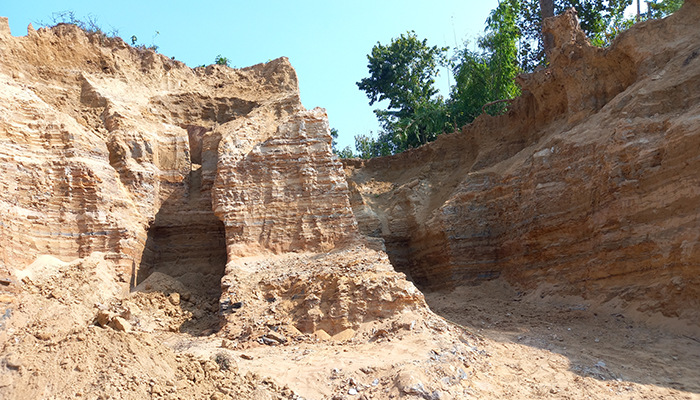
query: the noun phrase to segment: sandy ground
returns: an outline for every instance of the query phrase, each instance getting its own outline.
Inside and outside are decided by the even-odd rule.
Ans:
[[[486,340],[486,349],[492,356],[490,360],[492,376],[483,381],[484,398],[522,398],[603,399],[612,398],[635,399],[700,399],[700,341],[693,333],[675,332],[676,321],[669,320],[666,324],[645,324],[633,321],[622,313],[611,313],[602,307],[596,308],[582,299],[541,298],[537,295],[516,292],[498,280],[476,286],[460,287],[453,291],[426,293],[426,300],[434,312],[483,336]]]
[[[654,319],[641,323],[638,315],[598,307],[582,299],[541,297],[541,292],[519,293],[498,280],[445,292],[425,293],[426,300],[434,314],[425,308],[407,309],[389,319],[366,320],[352,337],[321,338],[310,334],[287,335],[287,340],[274,346],[259,340],[232,339],[216,329],[218,318],[210,295],[191,291],[169,276],[154,276],[142,288],[119,299],[116,292],[107,297],[115,277],[109,277],[110,270],[98,257],[67,263],[46,259],[30,268],[27,283],[2,286],[0,302],[0,399],[38,399],[143,399],[390,399],[700,399],[700,342],[696,333],[682,327],[682,321]]]

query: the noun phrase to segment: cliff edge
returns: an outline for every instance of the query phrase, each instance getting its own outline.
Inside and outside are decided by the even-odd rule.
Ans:
[[[662,20],[652,20],[636,24],[605,49],[592,46],[579,27],[574,9],[546,21],[545,28],[555,39],[549,67],[517,78],[523,90],[506,114],[494,117],[482,115],[460,132],[441,136],[433,143],[393,156],[363,161],[346,161],[346,172],[351,185],[353,208],[364,233],[383,240],[394,267],[409,274],[422,288],[441,289],[499,278],[521,289],[546,295],[579,296],[599,303],[612,302],[629,311],[683,318],[691,325],[700,325],[700,243],[697,238],[700,188],[697,176],[700,134],[700,38],[697,34],[700,3],[690,0],[678,12]]]

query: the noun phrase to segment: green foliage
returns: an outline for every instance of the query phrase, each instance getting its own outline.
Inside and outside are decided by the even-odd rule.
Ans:
[[[488,16],[485,36],[478,40],[480,51],[459,50],[450,61],[456,81],[448,101],[436,95],[437,91],[433,85],[438,66],[448,64],[444,56],[448,48],[429,47],[426,40],[419,40],[413,31],[392,40],[389,46],[377,44],[368,57],[370,77],[357,82],[358,87],[366,92],[371,105],[378,101],[389,100],[388,110],[374,110],[383,128],[378,137],[361,135],[355,137],[356,150],[359,157],[366,158],[398,153],[424,144],[436,139],[439,134],[455,131],[458,127],[470,122],[481,113],[484,105],[494,101],[510,99],[518,95],[520,91],[514,80],[519,72],[517,44],[521,34],[517,26],[520,8],[519,0],[505,0]],[[494,114],[505,111],[508,103],[500,103],[487,111]]]
[[[393,154],[393,143],[390,139],[390,135],[385,132],[381,132],[378,138],[375,138],[371,131],[369,135],[359,135],[354,138],[355,142],[356,156],[360,158],[365,159]]]
[[[366,93],[372,106],[375,102],[388,101],[388,108],[375,110],[383,130],[377,139],[364,135],[356,136],[356,149],[361,157],[366,157],[396,153],[426,143],[434,138],[437,133],[442,133],[445,125],[445,103],[439,98],[433,98],[438,91],[434,86],[434,79],[438,72],[439,65],[445,65],[448,47],[429,46],[426,39],[420,40],[412,30],[391,40],[389,45],[376,44],[368,56],[369,77],[357,82],[358,88]]]
[[[214,63],[218,65],[222,65],[229,66],[230,62],[230,60],[226,57],[221,56],[220,54],[216,56],[215,59]]]
[[[155,42],[155,38],[160,35],[160,33],[159,31],[155,31],[155,33],[152,37],[152,42],[151,46],[148,46],[148,49],[155,51],[157,51],[159,47],[153,42]]]
[[[336,153],[337,154],[339,158],[344,159],[350,158],[354,158],[355,156],[350,146],[346,146],[346,147]]]
[[[577,10],[580,26],[590,39],[592,44],[601,47],[608,46],[618,34],[632,26],[635,22],[636,17],[624,18],[624,9],[633,3],[633,0],[554,0],[555,15],[559,14],[568,8],[573,7]],[[531,71],[538,66],[546,63],[542,40],[539,0],[522,0],[522,8],[519,16],[518,27],[522,33],[523,40],[521,44],[520,55],[520,63],[523,70]],[[683,0],[653,0],[648,2],[651,14],[642,15],[643,19],[652,18],[662,18],[678,10],[683,3]]]
[[[337,146],[338,144],[337,140],[339,135],[338,130],[334,128],[330,128],[330,132],[332,139],[332,152],[340,158],[353,158],[354,156],[351,147],[347,146],[341,150],[338,150]]]
[[[520,37],[520,32],[517,26],[518,14],[520,10],[520,0],[503,0],[491,14],[487,20],[486,36],[479,41],[479,45],[489,56],[487,62],[492,75],[489,85],[489,89],[492,95],[492,100],[507,99],[519,95],[520,91],[514,80],[521,71],[517,64],[518,60],[518,51],[517,44]]]
[[[517,25],[520,4],[518,0],[503,0],[487,19],[486,35],[478,41],[480,52],[470,51],[466,46],[453,57],[455,84],[452,89],[450,100],[451,115],[455,124],[461,126],[470,122],[482,113],[482,109],[485,104],[499,100],[512,99],[520,94],[520,89],[515,82],[515,78],[521,71],[518,64],[518,51],[517,44],[520,37],[520,32]],[[506,103],[498,103],[499,107],[491,107],[487,111],[492,114],[504,112]]]
[[[370,106],[378,101],[389,100],[388,111],[399,118],[411,113],[419,102],[428,100],[438,92],[434,87],[434,77],[437,73],[439,65],[445,61],[446,47],[442,48],[435,46],[431,47],[427,45],[427,39],[419,40],[413,31],[392,40],[390,45],[383,45],[379,42],[373,48],[371,54],[367,56],[370,77],[357,82],[357,86],[366,93],[370,100]]]
[[[477,40],[478,50],[469,50],[467,46],[457,50],[448,63],[445,59],[446,48],[428,46],[426,40],[419,40],[413,31],[394,39],[387,46],[377,42],[368,58],[369,77],[357,82],[358,87],[366,93],[372,106],[375,102],[388,101],[388,108],[374,110],[382,128],[377,137],[371,134],[355,136],[356,153],[361,159],[398,153],[436,139],[439,134],[452,131],[472,121],[483,112],[494,115],[507,111],[512,99],[521,94],[515,79],[518,74],[546,64],[542,38],[542,23],[539,0],[500,0],[497,8],[492,11],[486,22],[485,35]],[[559,14],[571,7],[576,7],[580,25],[595,46],[608,46],[617,34],[633,24],[635,20],[624,18],[624,10],[633,0],[553,0],[554,14]],[[448,64],[451,68],[456,79],[448,99],[444,100],[433,86],[438,66]],[[651,0],[648,18],[661,18],[679,9],[683,0]]]
[[[337,148],[336,147],[338,143],[337,144],[338,135],[339,137],[338,130],[334,128],[331,128],[330,130],[330,134],[332,138],[332,149],[333,153],[336,153]]]
[[[481,113],[481,107],[485,104],[489,102],[492,97],[489,88],[489,81],[491,80],[489,63],[488,62],[488,55],[481,53],[471,51],[465,46],[454,58],[455,65],[454,70],[455,84],[452,89],[450,105],[457,123],[460,126],[473,120]]]
[[[160,47],[154,44],[154,42],[156,37],[160,34],[159,31],[156,31],[152,38],[152,43],[149,47],[143,44],[137,44],[138,40],[137,36],[133,35],[132,35],[130,39],[131,41],[131,45],[136,48],[142,50],[151,50],[156,51]]]
[[[592,44],[601,47],[608,46],[617,35],[623,31],[628,29],[638,21],[636,15],[625,19],[621,14],[612,18],[610,24],[606,27],[604,31],[599,32],[591,37]],[[646,2],[648,6],[648,11],[639,16],[643,20],[650,19],[658,19],[663,18],[677,11],[683,5],[683,0],[654,0]]]
[[[599,0],[594,2],[586,1],[571,2],[573,7],[576,7],[579,16],[581,27],[590,39],[592,44],[599,47],[605,47],[611,44],[613,39],[620,33],[630,28],[636,21],[636,16],[626,18],[624,15],[625,8],[633,4],[633,0],[612,0],[604,2]],[[665,17],[678,10],[683,5],[683,0],[653,0],[645,1],[649,8],[649,12],[645,13],[642,5],[642,12],[641,19],[645,20],[650,18],[657,19]]]
[[[613,38],[629,24],[625,22],[624,13],[625,8],[631,4],[633,0],[554,0],[554,14],[558,15],[567,9],[573,7],[577,10],[580,26],[595,45],[607,46]],[[532,71],[539,65],[546,65],[542,36],[542,21],[540,13],[539,0],[522,0],[522,4],[517,25],[521,32],[523,39],[520,50],[520,64],[522,69],[526,71]]]
[[[654,0],[649,2],[648,1],[650,15],[648,17],[655,19],[663,18],[677,11],[683,4],[683,0]]]
[[[436,139],[438,134],[446,132],[451,132],[456,129],[451,122],[446,104],[441,97],[431,100],[424,100],[416,104],[415,108],[413,113],[390,124],[385,122],[386,133],[392,132],[391,144],[393,144],[392,153],[396,153],[425,144]]]

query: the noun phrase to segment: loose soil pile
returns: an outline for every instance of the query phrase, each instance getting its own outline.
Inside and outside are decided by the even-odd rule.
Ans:
[[[499,280],[445,292],[428,292],[425,299],[437,316],[422,308],[408,309],[389,320],[365,320],[351,337],[296,333],[269,331],[269,338],[284,336],[284,341],[263,341],[262,336],[234,338],[218,328],[218,313],[209,294],[189,290],[180,282],[164,274],[154,274],[131,293],[102,298],[119,278],[109,274],[103,260],[96,256],[68,263],[45,257],[28,269],[22,281],[3,287],[2,348],[0,362],[0,396],[7,399],[43,398],[130,399],[276,399],[280,398],[333,399],[385,399],[394,398],[453,399],[584,399],[698,399],[699,395],[700,341],[687,327],[667,325],[669,321],[634,322],[627,316],[580,299],[546,296],[543,291],[529,293],[517,292]],[[261,262],[265,266],[294,266],[304,255]],[[265,313],[245,317],[265,320]]]

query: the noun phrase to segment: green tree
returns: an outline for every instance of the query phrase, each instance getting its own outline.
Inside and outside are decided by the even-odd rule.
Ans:
[[[447,108],[447,105],[439,95],[437,98],[423,101],[417,103],[413,113],[392,123],[389,130],[385,129],[386,135],[391,135],[390,139],[393,145],[392,153],[401,152],[413,147],[417,147],[436,139],[439,134],[455,131],[455,127],[450,119],[450,115]]]
[[[384,131],[376,139],[362,135],[356,137],[356,149],[360,154],[391,153],[399,152],[428,142],[438,131],[430,132],[441,124],[435,122],[443,118],[437,114],[446,112],[443,101],[435,96],[438,91],[434,86],[434,80],[440,66],[446,64],[447,47],[429,46],[426,39],[420,40],[412,30],[391,40],[389,45],[376,44],[368,56],[369,77],[357,82],[358,88],[366,93],[372,106],[375,102],[388,101],[388,108],[374,110]],[[372,141],[381,141],[386,142],[372,147]]]
[[[648,2],[649,10],[650,14],[648,17],[652,18],[657,19],[663,18],[677,11],[683,4],[683,0],[654,0]]]
[[[595,44],[603,46],[609,44],[624,20],[624,9],[634,0],[552,0],[554,15],[558,15],[568,8],[574,7],[577,11],[580,25],[582,29]],[[532,71],[535,67],[546,63],[542,30],[542,14],[540,6],[542,0],[522,0],[520,11],[517,24],[522,36],[520,51],[520,60],[521,68],[526,71]]]
[[[337,140],[339,136],[338,130],[334,128],[330,128],[330,132],[332,139],[332,152],[340,158],[353,158],[354,156],[352,149],[348,145],[340,151],[337,147],[338,143]]]
[[[545,63],[544,44],[542,38],[542,16],[541,7],[542,3],[552,2],[555,16],[572,6],[577,10],[580,26],[590,39],[593,44],[600,47],[608,46],[619,33],[627,29],[635,23],[635,18],[625,18],[624,11],[629,5],[633,4],[633,0],[522,0],[523,4],[518,24],[524,39],[521,46],[521,65],[524,70],[531,71],[537,66]],[[646,1],[650,9],[650,15],[642,16],[648,18],[662,18],[678,10],[683,3],[683,0],[652,0]]]
[[[518,49],[517,44],[520,37],[520,31],[517,26],[520,4],[519,0],[504,0],[492,12],[486,22],[486,35],[477,41],[480,51],[470,51],[466,45],[453,58],[453,70],[455,78],[455,84],[452,89],[449,103],[450,113],[455,125],[460,126],[470,122],[482,113],[482,108],[487,104],[495,101],[512,99],[520,94],[520,89],[515,82],[515,78],[521,71],[518,62]],[[495,106],[485,110],[493,114],[503,112],[507,104],[498,102]]]
[[[334,128],[330,128],[330,133],[332,140],[331,145],[332,143],[332,149],[333,153],[336,153],[337,149],[337,140],[339,136],[338,130]]]
[[[353,158],[355,157],[351,148],[349,147],[351,146],[346,146],[346,147],[336,153],[338,156],[338,157],[342,159]]]
[[[625,18],[622,11],[608,18],[607,26],[605,26],[598,32],[590,36],[592,44],[601,47],[608,46],[617,35],[621,32],[628,29],[637,22],[636,16]],[[649,11],[640,15],[640,19],[658,19],[666,17],[679,9],[683,5],[683,0],[653,0],[651,1],[646,1]]]
[[[368,135],[359,135],[355,136],[355,148],[357,153],[357,157],[365,159],[393,154],[395,153],[393,143],[389,136],[386,132],[381,132],[376,139],[371,131]]]
[[[427,39],[420,40],[412,30],[406,34],[391,40],[391,44],[385,46],[378,42],[367,57],[370,76],[357,82],[357,86],[367,94],[371,105],[378,101],[389,100],[388,111],[399,117],[411,114],[419,102],[428,100],[437,93],[434,83],[434,78],[437,74],[439,66],[445,62],[445,53],[448,47],[428,46]]]

